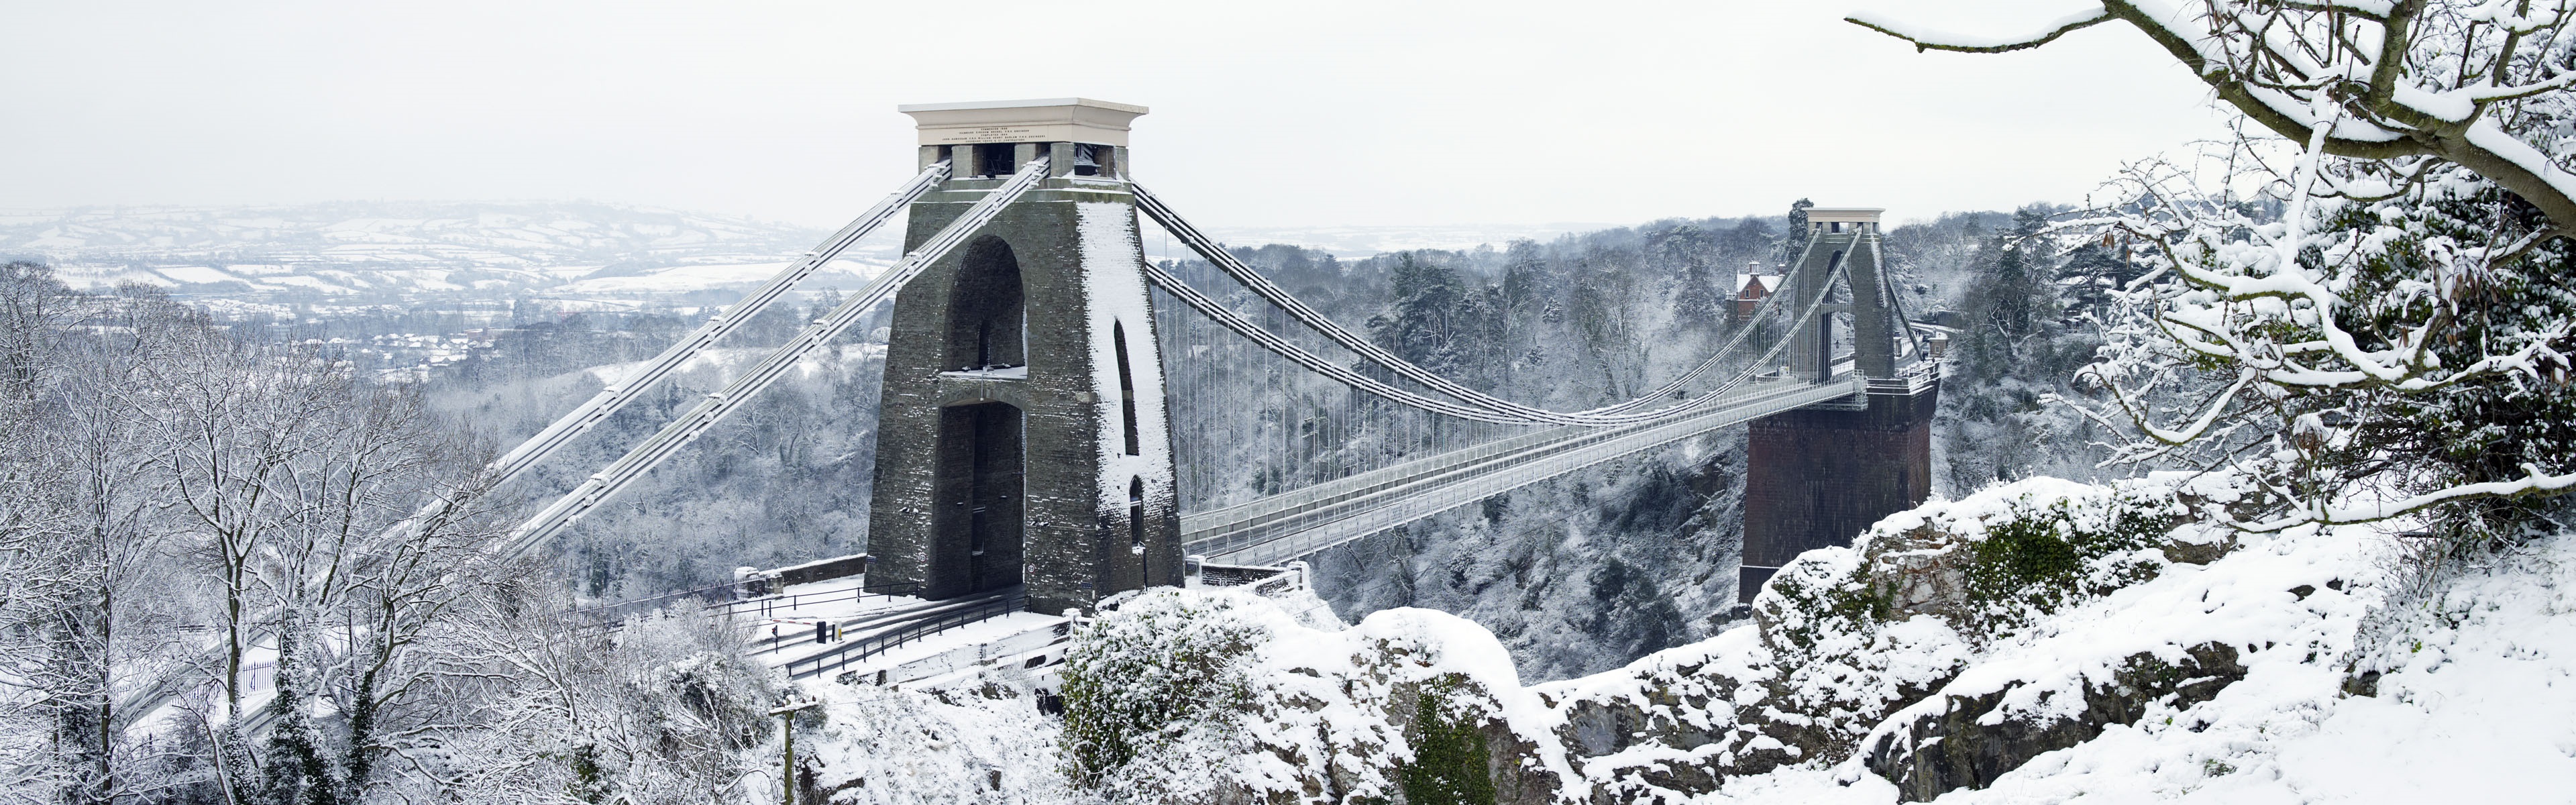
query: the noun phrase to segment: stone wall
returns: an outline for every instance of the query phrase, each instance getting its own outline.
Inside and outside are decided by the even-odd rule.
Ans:
[[[1122,442],[1114,366],[1099,365],[1097,314],[1105,304],[1145,309],[1132,203],[1122,184],[1058,178],[1030,191],[983,228],[975,240],[989,255],[993,238],[1016,260],[1025,294],[1026,378],[941,376],[963,367],[952,343],[952,296],[970,245],[929,266],[897,295],[886,359],[869,538],[872,583],[924,582],[928,597],[941,598],[1025,582],[1032,609],[1048,613],[1083,607],[1112,592],[1154,584],[1179,584],[1183,569],[1167,432],[1154,432],[1144,456],[1125,456],[1102,445]],[[934,516],[934,508],[966,505],[958,493],[940,496],[938,462],[943,408],[1004,403],[1022,415],[1018,551],[990,545],[986,556],[1017,554],[1016,567],[975,566],[957,516]],[[910,250],[962,213],[1000,180],[959,179],[911,206],[906,248]],[[1084,237],[1082,206],[1125,206],[1125,244]],[[1128,325],[1130,359],[1136,371],[1160,378],[1160,358],[1148,315]],[[1145,552],[1133,554],[1126,489],[1131,475],[1144,479]],[[1167,428],[1158,393],[1138,403],[1157,407],[1146,419],[1157,429]]]
[[[1744,548],[1739,600],[1749,604],[1774,571],[1807,550],[1850,545],[1853,538],[1882,518],[1920,504],[1931,495],[1930,425],[1937,402],[1938,384],[1914,395],[1870,394],[1864,410],[1800,409],[1756,420],[1750,424],[1748,466],[1744,504]]]

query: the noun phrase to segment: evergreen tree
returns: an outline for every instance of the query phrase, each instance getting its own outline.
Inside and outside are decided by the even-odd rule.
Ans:
[[[1733,289],[1716,266],[1717,237],[1699,227],[1686,224],[1651,236],[1646,247],[1652,269],[1679,277],[1673,301],[1672,324],[1673,329],[1714,332],[1725,319],[1725,304]]]
[[[2056,307],[2056,292],[2049,278],[2055,276],[2053,251],[2045,236],[2047,212],[2039,207],[2027,207],[2016,212],[2012,228],[1987,239],[1976,261],[1982,274],[1971,284],[1967,310],[1969,326],[1982,331],[1970,340],[1972,358],[1985,366],[1971,366],[1971,370],[1989,378],[2005,371],[2010,363],[2029,356],[2019,349],[2019,344],[2040,332],[2044,322],[2053,317]]]
[[[1420,259],[1414,252],[1400,253],[1391,269],[1394,298],[1383,313],[1368,320],[1371,339],[1408,361],[1444,375],[1463,367],[1456,342],[1462,326],[1469,320],[1477,299],[1456,271],[1440,261]]]
[[[2110,303],[2110,294],[2145,274],[2128,243],[2115,237],[2106,241],[2088,242],[2071,251],[2054,275],[2066,289],[2066,303],[2071,310],[2098,311]]]
[[[1778,242],[1779,249],[1774,253],[1773,262],[1777,264],[1785,264],[1796,260],[1803,252],[1808,242],[1809,219],[1807,210],[1817,205],[1808,199],[1802,198],[1792,204],[1788,219],[1788,233]]]

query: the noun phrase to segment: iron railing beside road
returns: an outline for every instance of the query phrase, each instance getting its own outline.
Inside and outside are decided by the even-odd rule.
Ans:
[[[725,601],[710,605],[706,608],[712,613],[730,615],[754,612],[764,617],[775,616],[781,610],[794,610],[804,606],[862,600],[872,597],[889,598],[916,594],[921,586],[920,582],[904,582],[882,585],[864,585],[843,589]]]
[[[948,630],[970,625],[1024,610],[1028,601],[1025,596],[1014,595],[977,606],[951,611],[849,641],[823,653],[789,662],[783,666],[792,680],[816,677]]]

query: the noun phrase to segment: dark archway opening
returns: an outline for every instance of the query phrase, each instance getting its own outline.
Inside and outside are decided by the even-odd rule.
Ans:
[[[1113,322],[1114,354],[1119,385],[1123,435],[1123,452],[1127,455],[1140,455],[1139,432],[1136,404],[1136,391],[1131,368],[1126,335],[1123,329],[1123,322]]]
[[[932,536],[926,595],[941,598],[1006,588],[1022,583],[1024,516],[1024,426],[1022,412],[1009,404],[995,402],[941,408],[933,489]]]
[[[1026,366],[1024,331],[1026,306],[1021,272],[1012,249],[1001,239],[987,235],[969,243],[949,298],[949,334],[943,369],[973,369]]]

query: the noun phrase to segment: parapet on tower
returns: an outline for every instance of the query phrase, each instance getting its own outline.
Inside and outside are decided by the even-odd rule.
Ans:
[[[1131,122],[1149,111],[1146,107],[1080,98],[904,105],[896,108],[916,120],[922,168],[942,159],[952,159],[952,176],[961,179],[1004,177],[1042,153],[1050,157],[1050,175],[1124,179]]]
[[[951,179],[910,207],[907,252],[1039,158],[1046,159],[1045,180],[1000,212],[972,241],[926,269],[898,295],[887,349],[869,535],[870,584],[920,582],[931,599],[1024,590],[1032,609],[1053,614],[1121,590],[1180,583],[1183,569],[1159,348],[1155,337],[1133,197],[1127,184],[1129,125],[1146,107],[1077,98],[900,106],[918,123],[920,165],[950,160]]]

